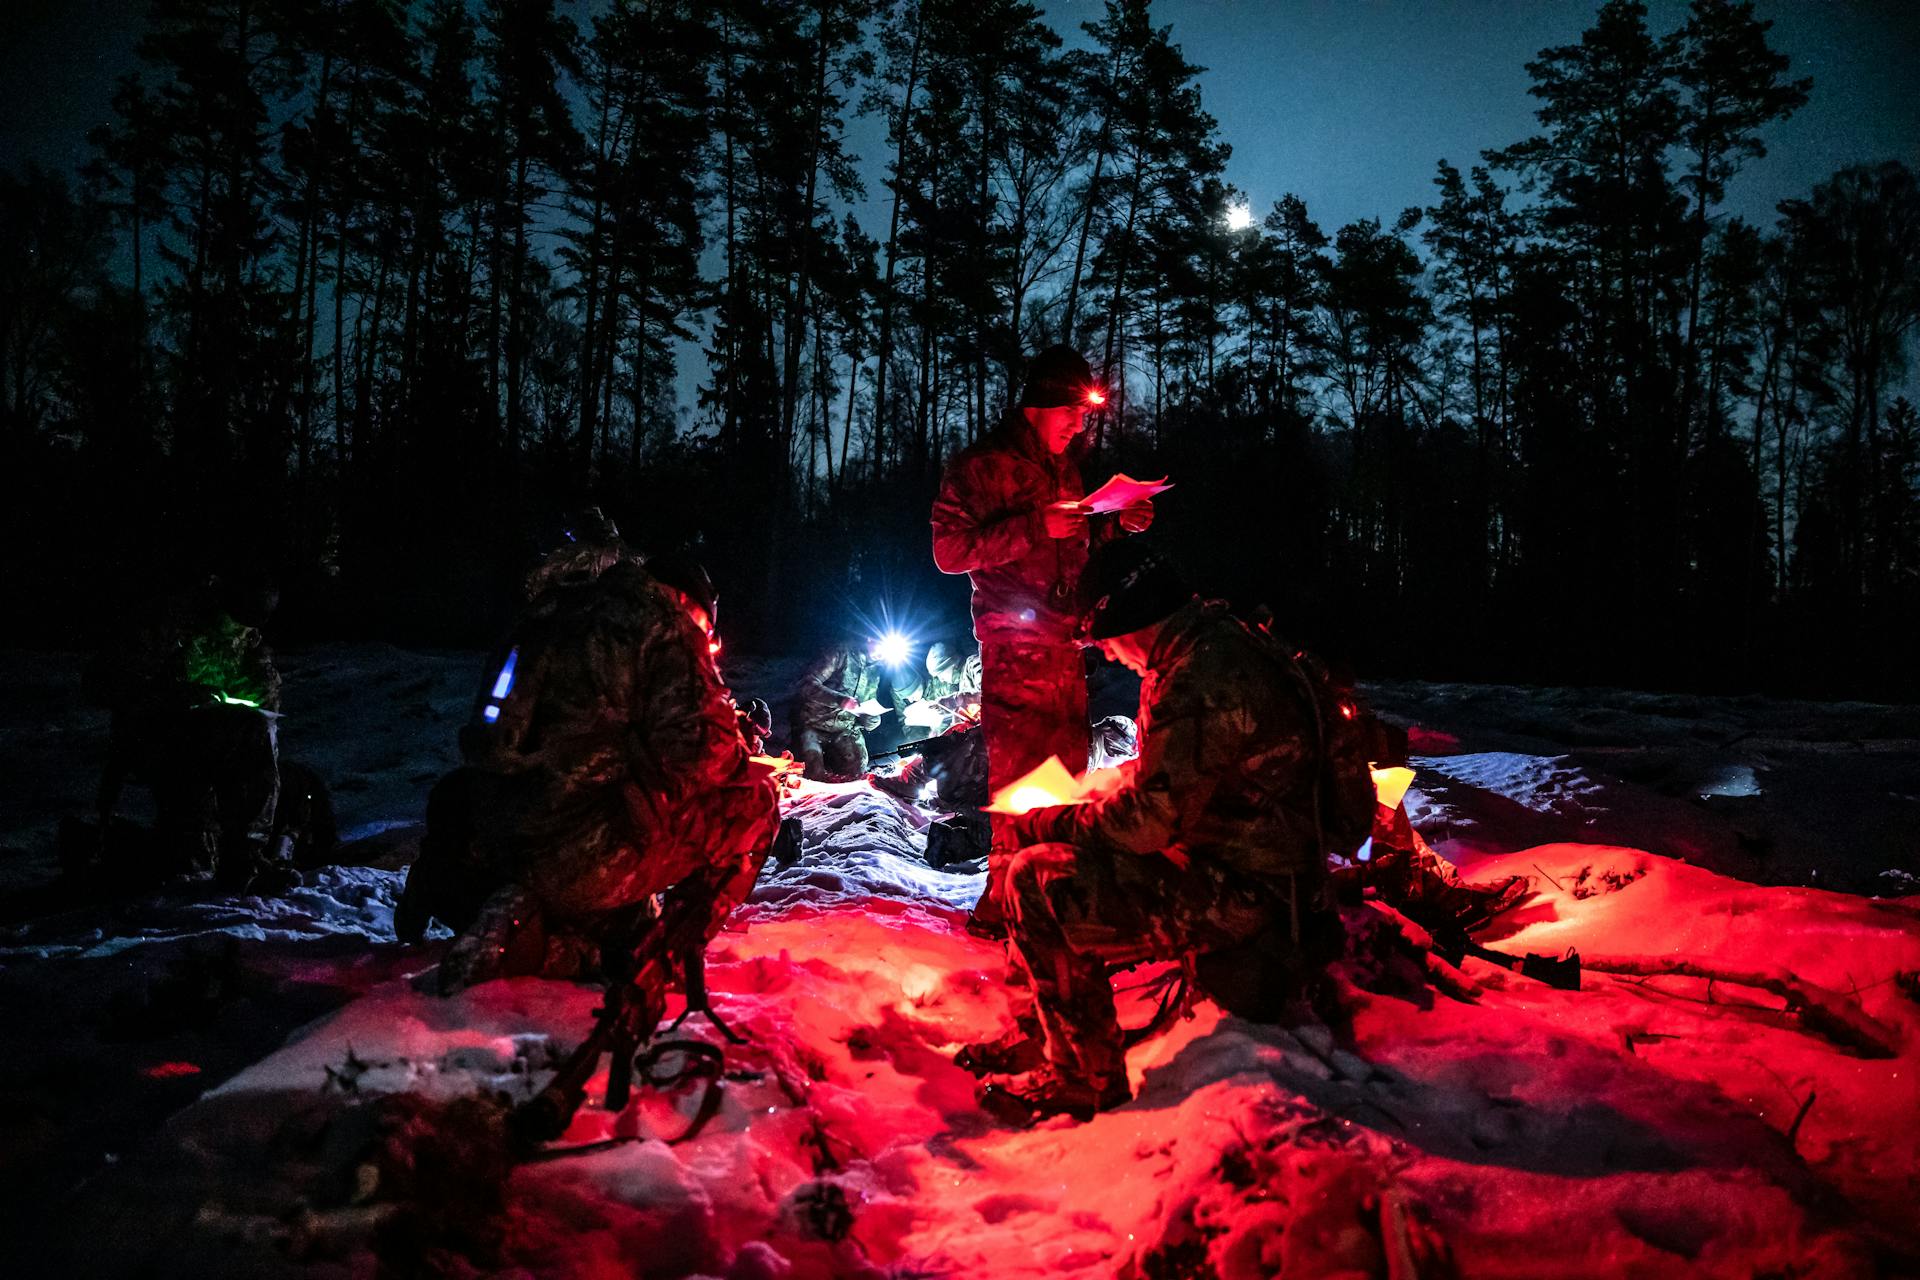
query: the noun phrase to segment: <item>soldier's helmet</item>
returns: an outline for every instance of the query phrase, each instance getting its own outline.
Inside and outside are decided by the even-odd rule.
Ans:
[[[615,564],[633,558],[613,521],[596,505],[567,513],[556,522],[546,524],[543,530],[541,559],[529,574],[525,585],[528,598],[533,599],[551,590],[593,582]]]
[[[957,684],[962,668],[962,659],[955,649],[944,641],[935,641],[928,648],[926,659],[926,668],[929,676],[944,683]]]
[[[1082,637],[1090,642],[1126,635],[1166,619],[1195,597],[1193,587],[1167,557],[1144,540],[1136,537],[1106,544],[1091,556],[1080,580],[1079,595]]]

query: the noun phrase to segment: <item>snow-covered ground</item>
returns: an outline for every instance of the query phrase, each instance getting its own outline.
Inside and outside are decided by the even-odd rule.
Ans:
[[[1004,1026],[1010,999],[1000,952],[959,928],[980,881],[923,865],[924,816],[862,785],[808,788],[790,804],[806,828],[802,859],[768,874],[709,953],[715,1007],[752,1043],[729,1051],[718,1111],[693,1140],[670,1146],[694,1114],[701,1088],[644,1092],[618,1117],[589,1106],[565,1141],[612,1144],[506,1171],[459,1122],[463,1097],[528,1095],[591,1022],[594,990],[532,979],[491,984],[446,1001],[410,983],[439,953],[393,942],[390,912],[428,782],[446,763],[478,663],[362,645],[295,656],[289,666],[288,748],[335,781],[354,865],[330,869],[287,900],[18,900],[0,936],[1,1261],[15,1274],[212,1276],[405,1274],[714,1277],[946,1276],[1227,1277],[1448,1274],[1511,1276],[1868,1276],[1920,1269],[1920,1004],[1920,900],[1752,884],[1717,872],[1742,850],[1722,806],[1795,790],[1791,769],[1838,741],[1850,759],[1910,752],[1897,712],[1747,707],[1770,746],[1710,749],[1731,735],[1718,706],[1616,705],[1626,697],[1422,686],[1375,690],[1377,704],[1417,725],[1415,822],[1476,877],[1527,874],[1538,893],[1499,924],[1502,948],[1636,962],[1681,960],[1814,986],[1872,1021],[1896,1056],[1865,1057],[1759,988],[1683,976],[1589,975],[1582,992],[1560,992],[1470,959],[1462,998],[1345,973],[1350,1026],[1261,1027],[1206,1004],[1129,1055],[1135,1102],[1089,1122],[1009,1131],[982,1114],[951,1052]],[[11,884],[31,883],[60,810],[84,810],[100,726],[60,701],[60,662],[20,657],[1,668],[32,694],[0,724]],[[741,693],[773,694],[792,664],[753,663],[731,672]],[[1126,975],[1125,1021],[1146,1019],[1154,973]],[[1593,763],[1626,734],[1643,777]],[[1898,796],[1879,800],[1879,820],[1903,815]],[[1647,752],[1671,753],[1653,782]]]

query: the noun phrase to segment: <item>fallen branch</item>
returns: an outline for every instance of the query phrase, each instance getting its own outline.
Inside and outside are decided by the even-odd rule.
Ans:
[[[1795,1143],[1798,1131],[1815,1101],[1817,1094],[1810,1090],[1806,1098],[1800,1105],[1790,1126],[1786,1132],[1786,1136],[1790,1145]]]
[[[1655,956],[1584,956],[1582,963],[1587,971],[1647,977],[1682,976],[1764,990],[1784,1000],[1788,1010],[1798,1016],[1807,1029],[1865,1057],[1888,1058],[1899,1055],[1897,1032],[1867,1013],[1845,995],[1778,971],[1745,971],[1726,969],[1698,961]]]

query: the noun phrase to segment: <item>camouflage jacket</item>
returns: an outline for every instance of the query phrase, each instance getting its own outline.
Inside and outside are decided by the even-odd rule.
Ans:
[[[933,556],[941,572],[971,574],[973,629],[978,640],[1066,640],[1076,624],[1074,594],[1088,554],[1088,539],[1054,539],[1047,535],[1044,508],[1057,501],[1080,499],[1085,493],[1073,449],[1054,456],[1017,410],[1010,411],[996,432],[954,457],[945,468],[932,510]],[[1111,520],[1102,518],[1089,522],[1104,528]]]
[[[249,703],[269,711],[278,711],[282,684],[261,630],[237,621],[202,590],[171,598],[147,625],[97,656],[84,675],[84,689],[95,701],[121,711],[213,701],[217,697]]]
[[[861,717],[844,705],[849,698],[857,704],[878,699],[881,680],[881,666],[864,652],[850,645],[833,645],[822,651],[803,670],[795,686],[790,715],[793,729],[810,728],[827,736],[855,732],[860,728]]]
[[[1309,871],[1321,863],[1313,804],[1321,776],[1312,704],[1277,652],[1232,617],[1220,602],[1193,601],[1167,620],[1157,638],[1142,689],[1138,722],[1141,755],[1124,767],[1121,787],[1086,804],[1034,810],[1015,822],[1022,843],[1064,841],[1146,856],[1177,845],[1197,862],[1206,860],[1243,875],[1270,877]]]
[[[900,676],[891,682],[893,708],[902,713],[916,701],[938,702],[955,699],[964,692],[960,680],[946,680],[933,676],[921,668],[916,679],[912,680]]]
[[[508,783],[507,792],[522,796],[499,860],[561,910],[620,905],[702,869],[728,867],[767,847],[777,826],[777,787],[765,771],[750,763],[735,711],[702,631],[672,591],[656,582],[631,558],[622,558],[603,570],[591,565],[544,582],[512,634],[514,668],[509,689],[491,671],[461,745],[468,764]]]

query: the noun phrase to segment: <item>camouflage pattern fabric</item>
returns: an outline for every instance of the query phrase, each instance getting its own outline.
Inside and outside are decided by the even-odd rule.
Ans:
[[[857,714],[846,706],[848,701],[858,704],[879,699],[881,667],[860,648],[838,643],[822,651],[802,671],[792,695],[789,714],[790,745],[795,757],[806,763],[805,777],[821,781],[845,781],[865,776],[869,756],[863,733],[877,725],[877,719]]]
[[[1088,554],[1088,539],[1053,539],[1047,533],[1044,511],[1051,503],[1085,496],[1074,448],[1054,456],[1017,410],[1010,411],[996,432],[954,457],[945,468],[932,512],[933,554],[943,573],[971,575],[974,634],[979,641],[1068,641],[1076,627],[1074,594]],[[985,652],[985,684],[991,686],[992,674]]]
[[[1124,786],[1087,804],[1034,811],[1016,820],[1022,844],[1057,841],[1145,856],[1178,844],[1192,858],[1258,878],[1321,872],[1325,861],[1316,820],[1322,782],[1314,704],[1277,655],[1228,613],[1223,603],[1195,600],[1164,622],[1149,658],[1151,673],[1143,683],[1138,726],[1141,755],[1124,769]],[[1350,762],[1338,779],[1343,788],[1370,787],[1364,762]]]
[[[103,827],[109,820],[125,778],[146,780],[155,794],[157,842],[178,872],[196,874],[221,868],[233,875],[252,862],[249,840],[271,828],[278,786],[276,725],[272,714],[280,704],[281,682],[262,632],[235,619],[220,606],[210,586],[168,598],[145,622],[94,657],[83,675],[83,693],[112,712],[108,750],[100,788]],[[259,709],[226,705],[218,695],[254,703]]]
[[[548,582],[514,630],[510,648],[518,652],[513,687],[492,724],[479,715],[461,735],[465,767],[442,781],[429,802],[429,833],[403,899],[405,932],[417,935],[430,915],[467,930],[442,965],[443,990],[497,976],[521,951],[500,934],[510,928],[545,934],[558,950],[581,954],[566,941],[592,935],[603,919],[695,876],[722,882],[712,929],[750,888],[778,828],[776,784],[750,761],[735,711],[701,631],[676,593],[654,581],[629,557],[601,569],[591,565]],[[486,706],[495,671],[489,669],[477,709]]]
[[[1061,843],[1043,843],[1022,848],[1010,861],[1007,882],[1014,956],[1029,978],[1048,1059],[1066,1077],[1099,1086],[1125,1076],[1123,1043],[1112,994],[1109,968],[1221,949],[1257,936],[1286,908],[1271,887],[1229,874],[1218,867],[1198,862],[1183,871],[1165,860]]]
[[[917,676],[910,678],[904,675],[890,681],[893,709],[903,714],[912,703],[923,701],[936,702],[953,699],[963,693],[960,680],[944,680],[929,673],[921,666]]]
[[[990,795],[1056,755],[1071,773],[1083,772],[1089,755],[1089,732],[1084,659],[1080,650],[1070,643],[1004,642],[983,643],[984,683],[981,702]],[[1020,846],[1006,815],[994,815],[994,849],[1007,853]],[[1000,878],[990,873],[990,886],[997,885]]]
[[[157,840],[173,870],[190,874],[215,873],[224,879],[243,880],[256,866],[253,836],[265,834],[273,820],[278,789],[276,721],[272,715],[248,708],[216,705],[193,708],[174,717],[140,771],[150,780],[155,804]]]
[[[922,750],[906,758],[898,772],[872,779],[877,788],[906,801],[917,801],[928,784],[934,785],[934,798],[939,807],[950,812],[977,811],[989,801],[988,771],[983,732],[976,727],[949,731],[928,743]]]
[[[1098,1084],[1122,1070],[1106,965],[1221,950],[1282,924],[1289,939],[1299,939],[1323,901],[1326,857],[1316,814],[1324,777],[1313,693],[1273,651],[1216,603],[1195,600],[1163,623],[1149,657],[1138,722],[1141,755],[1123,768],[1121,787],[1083,805],[1038,809],[1009,820],[1021,848],[1010,864],[1005,895],[1015,953],[1031,978],[1050,1060],[1062,1074]]]

